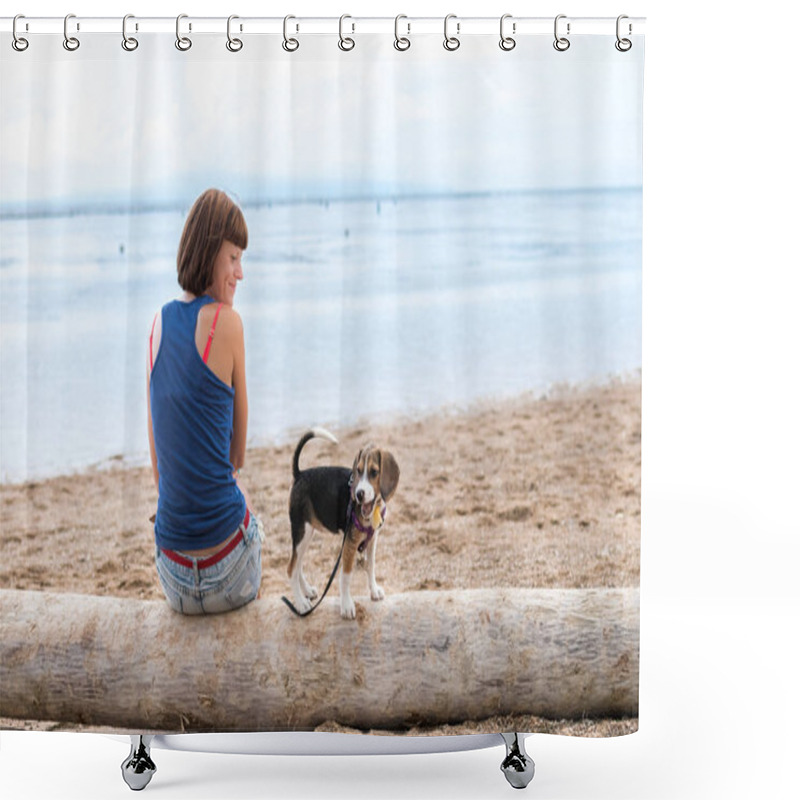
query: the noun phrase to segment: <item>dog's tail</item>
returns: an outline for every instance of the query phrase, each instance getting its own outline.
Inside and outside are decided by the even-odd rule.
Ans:
[[[293,459],[293,477],[296,481],[300,474],[299,463],[300,453],[307,442],[314,438],[324,438],[338,445],[338,441],[334,435],[322,427],[315,427],[304,434],[299,441],[296,448]]]

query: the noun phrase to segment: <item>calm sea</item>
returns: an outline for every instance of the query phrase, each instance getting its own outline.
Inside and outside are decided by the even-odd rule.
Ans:
[[[244,208],[251,236],[236,304],[245,325],[250,416],[249,439],[253,444],[285,440],[307,426],[323,424],[334,430],[362,419],[415,415],[444,407],[458,408],[480,399],[543,391],[556,382],[580,383],[633,372],[641,367],[641,192],[637,189],[302,203]],[[90,214],[0,221],[0,481],[9,482],[71,472],[118,459],[147,464],[145,361],[148,334],[155,310],[178,293],[174,261],[186,210],[130,214]]]

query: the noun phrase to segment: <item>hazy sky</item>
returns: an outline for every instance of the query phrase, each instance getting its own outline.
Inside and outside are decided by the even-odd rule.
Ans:
[[[360,36],[354,51],[342,54],[334,36],[305,36],[297,53],[285,54],[276,36],[251,37],[241,53],[231,54],[224,49],[224,36],[197,37],[190,52],[177,52],[172,34],[147,34],[136,53],[123,52],[117,35],[87,35],[76,53],[65,52],[59,35],[36,37],[26,54],[3,48],[0,186],[4,210],[23,204],[74,205],[100,202],[144,204],[181,203],[214,184],[243,200],[604,186],[635,186],[641,183],[641,47],[622,55],[613,48],[614,37],[574,36],[570,51],[558,54],[547,37],[527,37],[509,54],[498,49],[496,36],[466,36],[458,52],[445,52],[438,37],[419,37],[408,52],[397,53],[385,35]]]

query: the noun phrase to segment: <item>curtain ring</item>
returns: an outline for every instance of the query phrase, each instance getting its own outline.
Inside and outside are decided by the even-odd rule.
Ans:
[[[343,23],[345,19],[352,19],[351,15],[345,14],[340,17],[339,22],[339,40],[338,45],[341,50],[346,51],[352,50],[355,46],[355,41],[350,37],[343,37]],[[352,27],[354,33],[355,27],[353,22]]]
[[[400,19],[407,19],[407,15],[398,15],[395,19],[395,36],[394,47],[399,51],[405,51],[409,49],[411,45],[411,42],[409,38],[399,36],[399,23]],[[407,24],[408,28],[408,33],[410,33],[410,24]]]
[[[444,24],[444,38],[443,47],[449,51],[456,51],[460,46],[460,40],[456,37],[450,37],[448,34],[448,24],[450,19],[455,19],[457,18],[455,14],[449,14],[445,17]],[[459,31],[459,27],[457,24],[457,32]]]
[[[569,49],[570,45],[570,41],[564,37],[559,37],[558,28],[559,19],[565,19],[568,17],[562,13],[556,16],[554,24],[554,32],[555,40],[553,45],[556,50],[563,52]],[[567,26],[567,34],[570,34],[570,24],[568,21]]]
[[[190,38],[182,36],[180,30],[180,23],[181,19],[189,18],[187,14],[179,14],[176,20],[176,42],[175,44],[176,48],[182,51],[186,51],[190,49],[192,45],[192,41]]]
[[[241,39],[231,37],[231,21],[240,18],[236,15],[232,15],[228,17],[227,26],[227,37],[226,48],[231,52],[237,52],[241,50],[243,46],[243,43]]]
[[[23,52],[28,48],[29,44],[28,40],[22,37],[18,36],[17,29],[17,20],[26,18],[21,14],[15,16],[13,20],[12,33],[13,34],[12,45],[13,49],[19,52]]]
[[[505,14],[501,17],[500,24],[500,40],[499,45],[502,50],[507,51],[513,50],[516,45],[516,41],[511,37],[506,37],[504,34],[504,24],[506,19],[512,18],[512,14]]]
[[[283,29],[283,39],[282,46],[285,51],[290,52],[296,51],[299,47],[299,41],[295,38],[290,38],[287,36],[288,26],[288,20],[297,18],[292,15],[288,15],[284,18]]]
[[[133,14],[128,14],[123,17],[122,30],[122,41],[121,45],[124,50],[131,52],[137,49],[139,44],[137,39],[133,37],[129,37],[127,34],[127,20],[135,18]]]
[[[63,47],[70,52],[77,50],[80,45],[80,41],[77,38],[69,36],[68,31],[68,23],[69,19],[76,18],[76,14],[69,14],[65,16],[64,25],[64,38]]]
[[[632,43],[630,39],[620,37],[620,24],[623,19],[628,19],[628,15],[621,15],[617,18],[616,25],[616,39],[615,46],[618,51],[622,52],[626,52],[630,50],[632,46]],[[629,23],[629,34],[631,31],[631,27]]]

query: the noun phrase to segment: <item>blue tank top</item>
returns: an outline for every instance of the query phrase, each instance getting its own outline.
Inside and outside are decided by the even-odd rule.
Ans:
[[[155,528],[155,543],[164,550],[198,550],[218,545],[235,532],[245,516],[245,500],[234,479],[230,453],[233,425],[234,390],[217,377],[203,361],[195,346],[195,332],[200,309],[214,299],[204,295],[190,302],[172,301],[163,307],[159,350],[150,375],[150,395],[152,422],[159,476],[159,494]]]

